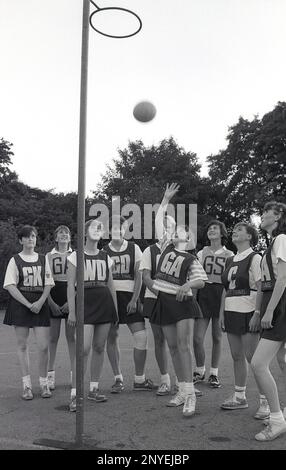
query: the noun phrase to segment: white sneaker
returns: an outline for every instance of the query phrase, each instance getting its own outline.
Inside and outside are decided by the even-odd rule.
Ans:
[[[48,385],[44,385],[40,387],[41,389],[41,397],[44,398],[49,398],[53,395],[52,394],[50,390]]]
[[[166,383],[162,383],[158,388],[156,395],[161,396],[169,395],[171,390],[171,386]]]
[[[183,416],[188,417],[192,416],[195,412],[196,402],[196,398],[195,394],[190,394],[192,395],[187,395],[187,397],[186,397],[183,409]]]
[[[270,409],[268,403],[269,402],[265,399],[263,399],[260,401],[260,405],[257,411],[254,416],[255,419],[264,420],[270,417]]]
[[[234,393],[232,396],[225,400],[221,406],[222,409],[231,410],[241,409],[248,408],[248,404],[246,399],[236,397]]]
[[[286,423],[285,421],[280,424],[273,424],[269,423],[267,427],[259,433],[255,435],[255,439],[258,441],[262,441],[263,442],[267,441],[271,441],[275,439],[280,435],[284,433],[286,433]]]
[[[183,405],[185,402],[186,396],[184,395],[180,392],[178,392],[166,405],[166,406],[171,407],[177,407]]]

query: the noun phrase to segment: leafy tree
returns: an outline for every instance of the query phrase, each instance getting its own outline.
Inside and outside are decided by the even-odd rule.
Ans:
[[[18,246],[17,236],[15,228],[11,220],[6,222],[0,221],[0,308],[4,305],[8,298],[7,292],[2,288],[7,265],[9,260],[11,256],[17,252]]]
[[[12,163],[10,158],[14,155],[11,149],[13,144],[1,138],[0,143],[0,190],[1,192],[1,187],[3,183],[17,179],[17,177],[16,173],[12,172],[9,167]]]
[[[206,188],[199,174],[200,168],[196,154],[187,151],[178,145],[176,140],[172,137],[162,141],[157,145],[146,147],[141,140],[130,142],[126,148],[118,151],[118,158],[113,160],[113,164],[108,166],[97,191],[94,191],[94,202],[100,202],[106,204],[110,209],[112,196],[120,196],[121,204],[134,203],[140,206],[142,216],[144,212],[144,204],[159,204],[162,198],[165,186],[169,182],[176,182],[180,185],[180,189],[172,203],[177,204],[198,204],[199,218],[203,218],[202,209]],[[150,243],[150,239],[139,243],[143,248]],[[188,210],[185,217],[188,224]]]
[[[227,138],[228,142],[227,148],[214,155],[208,156],[209,166],[209,176],[208,180],[211,190],[211,197],[207,207],[209,211],[216,214],[230,226],[242,219],[249,219],[252,214],[259,212],[268,199],[285,200],[286,188],[286,102],[279,102],[273,111],[266,114],[260,119],[256,116],[250,121],[240,117],[238,123],[230,127]]]

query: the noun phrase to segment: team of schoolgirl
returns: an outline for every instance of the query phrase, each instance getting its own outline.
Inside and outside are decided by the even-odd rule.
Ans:
[[[172,395],[166,406],[175,407],[183,406],[183,416],[188,417],[195,413],[196,399],[202,393],[194,387],[206,377],[204,341],[209,324],[212,329],[212,352],[208,383],[211,388],[221,388],[218,369],[221,352],[222,331],[226,332],[233,361],[234,379],[234,393],[222,403],[221,409],[234,410],[248,408],[246,393],[248,364],[251,364],[259,394],[259,407],[254,417],[263,421],[263,430],[254,437],[260,441],[269,441],[286,432],[286,407],[282,413],[275,381],[269,369],[272,359],[276,356],[286,384],[286,205],[274,201],[265,205],[260,225],[270,236],[270,244],[263,256],[253,250],[258,241],[257,230],[246,222],[237,223],[232,232],[232,241],[237,251],[236,255],[225,247],[227,232],[224,224],[217,220],[211,221],[207,228],[208,244],[195,256],[193,235],[189,227],[176,224],[175,220],[166,214],[168,204],[179,188],[175,183],[168,186],[156,216],[156,234],[158,241],[142,253],[138,245],[123,238],[128,225],[121,217],[112,220],[110,242],[101,250],[98,245],[105,232],[103,224],[97,220],[90,220],[85,224],[84,321],[84,372],[91,354],[89,399],[98,403],[107,401],[107,397],[100,392],[99,384],[106,350],[114,375],[111,393],[118,394],[124,391],[124,380],[120,364],[120,350],[118,341],[119,325],[126,324],[133,338],[133,355],[135,372],[133,391],[154,391],[159,396]],[[22,373],[23,390],[22,399],[33,400],[33,394],[29,366],[28,342],[29,332],[33,327],[38,350],[41,398],[49,398],[55,388],[55,359],[61,324],[64,319],[70,362],[71,386],[70,411],[76,411],[75,342],[76,306],[76,277],[77,255],[71,248],[71,233],[67,226],[59,226],[55,232],[55,248],[44,257],[35,251],[37,232],[33,226],[25,226],[17,233],[23,250],[10,259],[3,284],[10,296],[4,320],[5,324],[14,326],[17,340],[17,351]],[[148,318],[154,336],[155,356],[160,374],[160,382],[157,388],[145,374],[147,351],[147,334],[145,324]],[[172,393],[168,364],[167,347],[170,353],[176,378]],[[192,330],[196,366],[193,371],[191,340]],[[140,301],[142,281],[145,288],[143,310]]]

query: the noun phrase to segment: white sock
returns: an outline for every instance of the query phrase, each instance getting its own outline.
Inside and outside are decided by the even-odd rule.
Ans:
[[[53,370],[49,371],[48,372],[48,378],[55,380],[55,371]]]
[[[48,384],[48,377],[39,377],[39,379],[40,387],[47,386]]]
[[[115,378],[115,380],[121,380],[123,383],[123,375],[122,374],[119,374],[114,376]]]
[[[178,382],[179,393],[184,395],[185,393],[185,382]]]
[[[246,399],[246,386],[244,387],[240,387],[235,385],[235,397],[241,399]]]
[[[179,386],[179,382],[177,376],[175,378],[175,383],[178,388]]]
[[[99,388],[99,382],[90,382],[90,391],[94,391],[92,390],[97,389]]]
[[[28,387],[28,388],[32,388],[31,382],[31,378],[30,375],[26,375],[28,376],[23,376],[22,378],[23,388]]]
[[[141,384],[145,382],[145,374],[141,375],[143,376],[139,376],[135,375],[135,379],[134,377],[135,383]]]
[[[201,366],[203,367],[197,367],[195,368],[195,372],[201,374],[199,375],[204,375],[206,370],[205,366]]]
[[[71,391],[71,398],[74,398],[76,395],[76,388],[72,388]]]
[[[266,400],[266,396],[262,394],[259,394],[260,405],[264,400]]]
[[[161,377],[161,383],[166,383],[169,387],[170,385],[170,377],[168,373],[166,374],[162,374]]]
[[[280,424],[285,423],[285,420],[282,411],[280,410],[279,412],[271,413],[270,414],[270,423],[274,425],[282,425]]]
[[[191,395],[195,394],[194,386],[193,382],[187,383],[189,382],[185,382],[185,391],[186,395]]]
[[[212,368],[211,366],[210,371],[210,375],[213,375],[217,377],[218,375],[218,368]]]

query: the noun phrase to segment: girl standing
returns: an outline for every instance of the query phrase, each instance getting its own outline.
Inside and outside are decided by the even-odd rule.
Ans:
[[[133,355],[135,368],[135,374],[133,388],[134,391],[152,391],[154,386],[151,380],[146,378],[145,373],[145,368],[147,352],[147,333],[145,327],[145,322],[138,308],[138,301],[140,294],[142,283],[142,276],[139,269],[142,253],[138,245],[124,239],[124,235],[127,228],[127,221],[122,217],[112,218],[111,242],[103,248],[114,262],[113,271],[113,275],[116,292],[118,308],[119,324],[126,324],[132,334],[134,343]],[[119,393],[124,390],[123,377],[120,367],[120,353],[118,341],[118,337],[119,325],[114,325],[111,329],[108,337],[107,346],[107,351],[116,382],[112,386],[111,393]]]
[[[283,373],[286,387],[286,266],[286,205],[274,201],[266,204],[264,208],[261,223],[261,228],[265,230],[271,237],[271,242],[262,259],[262,281],[261,324],[263,329],[260,341],[252,359],[252,366],[257,382],[267,397],[270,409],[270,417],[268,426],[261,432],[256,435],[255,439],[259,441],[269,441],[274,439],[286,432],[286,407],[283,414],[281,410],[277,388],[275,381],[270,371],[269,366],[273,358],[276,356],[280,367]]]
[[[198,259],[202,265],[208,277],[207,281],[204,288],[198,291],[197,299],[204,317],[195,320],[194,327],[194,336],[193,340],[194,352],[196,360],[196,366],[194,374],[194,383],[202,382],[205,378],[205,359],[204,340],[210,321],[212,324],[212,351],[211,366],[208,381],[209,385],[213,388],[217,388],[222,387],[218,378],[218,366],[221,353],[221,345],[222,333],[219,318],[220,307],[223,288],[221,276],[225,268],[226,260],[234,254],[223,245],[227,239],[227,233],[225,225],[221,222],[217,220],[212,220],[207,227],[207,235],[210,245],[203,248],[197,255]]]
[[[93,354],[93,358],[91,378],[88,399],[98,402],[106,402],[107,398],[99,393],[99,381],[103,366],[105,346],[111,325],[117,322],[117,304],[115,291],[111,272],[112,262],[106,252],[98,249],[98,242],[102,238],[104,231],[102,223],[96,220],[89,220],[85,226],[85,230],[86,240],[84,252],[84,353],[84,372],[86,372],[88,357],[92,348]],[[68,318],[68,324],[73,328],[76,322],[75,299],[76,270],[77,262],[76,251],[68,257],[68,269],[67,274],[68,288],[67,292],[69,313]],[[70,411],[76,411],[76,384],[75,361],[72,376],[72,383],[71,398],[69,406]]]
[[[146,287],[143,305],[143,315],[150,320],[151,316],[157,298],[158,292],[152,286],[154,282],[157,265],[161,254],[160,246],[159,243],[155,243],[144,250],[141,261],[140,270],[143,274],[143,281]],[[161,382],[155,395],[161,396],[168,395],[171,390],[171,386],[170,377],[168,371],[168,364],[166,342],[161,326],[154,324],[150,322],[151,328],[153,333],[155,349],[155,356],[161,375]]]
[[[68,346],[71,367],[70,370],[72,371],[75,358],[75,329],[67,323],[68,314],[67,291],[67,257],[71,254],[72,250],[70,246],[71,240],[71,234],[68,226],[60,225],[55,231],[54,235],[55,239],[55,248],[47,254],[55,284],[50,293],[48,300],[51,318],[49,350],[50,354],[49,360],[48,377],[48,383],[50,390],[55,390],[55,369],[54,367],[58,342],[60,334],[61,325],[63,318],[65,321],[65,333]]]
[[[191,290],[203,288],[207,277],[202,267],[195,257],[186,251],[192,235],[188,227],[177,226],[170,239],[167,232],[164,241],[163,226],[163,217],[169,202],[179,189],[178,185],[173,184],[167,187],[161,205],[156,216],[156,226],[157,236],[162,242],[163,250],[159,261],[155,278],[152,288],[159,291],[158,297],[150,321],[162,328],[169,347],[176,375],[178,379],[179,391],[168,404],[168,406],[178,406],[183,405],[183,415],[188,417],[195,413],[196,400],[192,370],[192,358],[190,342],[193,319],[203,316]]]
[[[42,398],[49,398],[51,395],[48,385],[48,380],[47,376],[48,368],[48,352],[50,319],[49,310],[47,299],[51,289],[54,285],[47,257],[39,254],[35,251],[37,236],[37,230],[33,226],[25,225],[18,232],[19,241],[22,247],[22,251],[11,258],[7,268],[3,287],[9,292],[10,296],[4,320],[4,324],[13,325],[15,330],[17,342],[17,352],[20,364],[22,374],[23,392],[22,397],[25,401],[33,399],[32,387],[30,373],[28,346],[28,340],[30,329],[34,330],[38,350],[39,364],[39,379]]]
[[[246,396],[246,387],[248,371],[248,365],[251,361],[259,340],[260,319],[259,314],[261,275],[260,267],[261,257],[259,254],[254,252],[252,246],[256,246],[258,239],[258,233],[252,225],[242,222],[237,224],[234,228],[232,236],[232,240],[237,249],[237,253],[234,257],[227,260],[226,269],[222,275],[222,280],[225,290],[222,297],[222,301],[220,317],[223,331],[226,331],[233,361],[235,384],[235,389],[234,394],[221,405],[221,409],[234,410],[248,408]],[[260,391],[260,406],[254,417],[258,419],[264,419],[269,416],[269,408],[261,387],[259,387]]]

